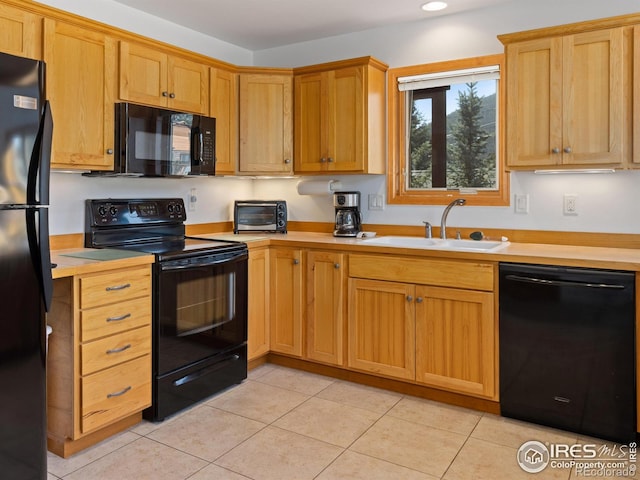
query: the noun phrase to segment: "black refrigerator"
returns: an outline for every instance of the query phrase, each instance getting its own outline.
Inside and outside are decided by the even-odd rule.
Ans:
[[[51,303],[52,283],[48,231],[49,176],[52,127],[52,119],[48,104],[44,99],[45,66],[43,62],[0,53],[0,477],[14,480],[46,479],[46,322],[45,313]]]

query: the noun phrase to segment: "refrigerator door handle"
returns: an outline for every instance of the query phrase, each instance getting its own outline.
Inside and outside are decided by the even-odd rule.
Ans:
[[[51,263],[49,239],[48,208],[44,207],[37,207],[25,209],[29,248],[34,269],[39,281],[42,296],[46,311],[50,310],[53,292],[53,282],[51,268]]]
[[[49,205],[49,184],[52,143],[53,121],[49,101],[45,101],[38,131],[35,141],[29,165],[27,185],[27,203],[30,205]]]

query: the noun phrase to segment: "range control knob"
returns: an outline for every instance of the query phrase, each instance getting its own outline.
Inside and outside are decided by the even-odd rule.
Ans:
[[[98,209],[98,214],[101,216],[105,216],[107,212],[107,210],[105,206],[100,206]]]
[[[118,212],[117,208],[115,206],[111,206],[109,209],[109,213],[114,216],[116,216]]]

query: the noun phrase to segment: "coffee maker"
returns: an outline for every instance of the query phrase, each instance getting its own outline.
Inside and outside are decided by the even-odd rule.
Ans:
[[[334,236],[339,237],[355,237],[361,230],[360,195],[360,191],[345,191],[341,192],[335,192],[333,198],[333,202],[335,209],[335,225]]]

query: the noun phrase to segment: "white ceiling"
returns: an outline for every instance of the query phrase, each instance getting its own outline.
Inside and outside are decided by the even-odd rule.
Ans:
[[[441,12],[426,12],[420,9],[425,0],[195,0],[115,0],[115,1],[238,46],[254,51],[379,27],[468,11],[506,2],[510,0],[447,0],[449,7]]]

